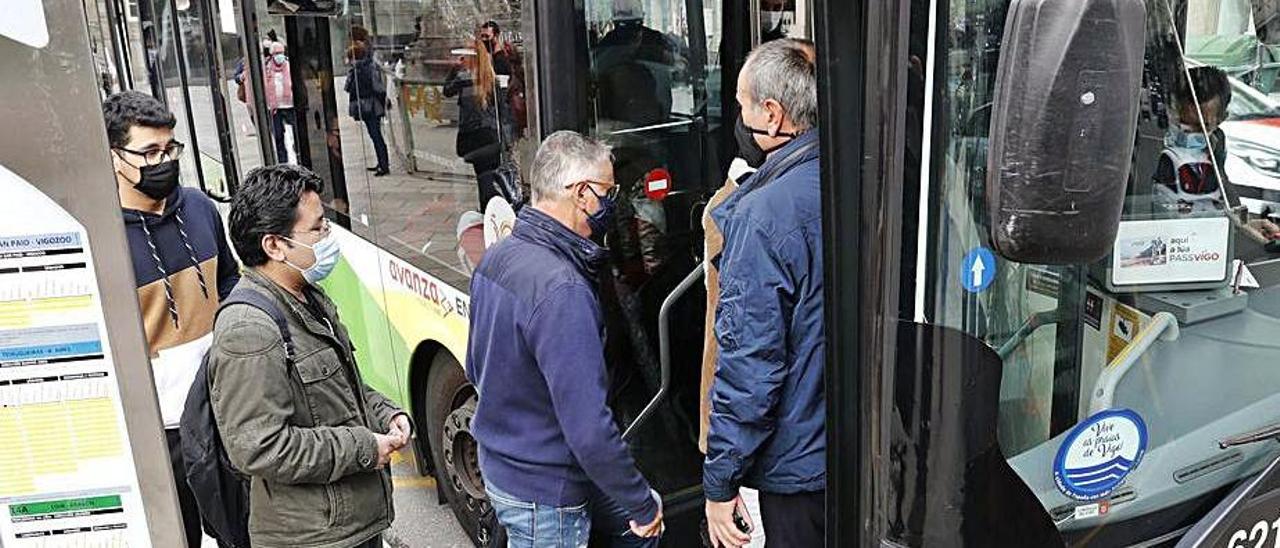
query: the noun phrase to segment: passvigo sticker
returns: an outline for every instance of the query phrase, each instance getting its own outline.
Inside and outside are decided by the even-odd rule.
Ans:
[[[1057,488],[1068,497],[1083,501],[1094,501],[1108,496],[1138,467],[1145,453],[1148,437],[1146,425],[1138,414],[1128,409],[1104,410],[1088,418],[1069,432],[1059,448],[1054,463],[1054,478]]]

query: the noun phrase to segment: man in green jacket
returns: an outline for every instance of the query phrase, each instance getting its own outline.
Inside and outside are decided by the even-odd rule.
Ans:
[[[267,313],[249,304],[230,305],[217,316],[209,358],[210,399],[224,445],[234,467],[251,477],[249,530],[253,546],[267,548],[326,548],[381,547],[381,534],[394,520],[389,462],[391,454],[407,444],[412,428],[407,414],[361,381],[347,333],[331,300],[315,284],[330,273],[341,255],[319,200],[322,182],[315,174],[301,167],[278,165],[251,171],[233,200],[229,221],[232,243],[247,269],[240,286],[267,295],[287,318],[293,351],[292,360],[286,360],[286,347],[276,323]]]

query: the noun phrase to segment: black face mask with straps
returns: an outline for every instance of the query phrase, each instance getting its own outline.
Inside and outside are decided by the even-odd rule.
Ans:
[[[735,139],[738,145],[739,155],[753,168],[758,168],[765,163],[768,154],[787,144],[791,140],[799,134],[779,131],[774,136],[785,137],[789,139],[765,150],[757,142],[752,135],[769,135],[769,131],[748,127],[745,122],[740,112],[735,125]]]
[[[140,177],[138,182],[133,185],[135,189],[154,200],[164,199],[171,195],[179,183],[179,166],[177,160],[171,160],[157,164],[139,167]]]

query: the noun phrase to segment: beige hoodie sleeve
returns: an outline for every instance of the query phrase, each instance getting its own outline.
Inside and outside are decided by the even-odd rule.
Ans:
[[[723,234],[711,217],[711,212],[723,203],[739,186],[733,178],[728,178],[723,186],[712,197],[703,213],[702,221],[705,237],[705,258],[707,298],[704,331],[703,359],[701,373],[699,421],[699,450],[706,453],[710,414],[710,395],[715,372],[715,367],[719,352],[716,335],[714,331],[716,309],[719,301],[719,271],[710,261],[719,255],[723,248]]]

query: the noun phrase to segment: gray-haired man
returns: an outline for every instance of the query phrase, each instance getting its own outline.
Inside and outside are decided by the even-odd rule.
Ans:
[[[595,289],[606,252],[588,237],[606,232],[617,192],[608,148],[573,132],[561,131],[547,137],[537,153],[531,169],[532,205],[522,211],[513,234],[486,252],[471,282],[471,320],[467,362],[467,378],[478,388],[479,400],[473,424],[488,495],[500,522],[514,541],[540,546],[585,546],[591,529],[598,528],[616,546],[656,546],[662,527],[661,502],[634,465],[606,403],[607,385],[603,352],[603,319]]]
[[[737,99],[742,109],[737,128],[740,155],[759,169],[710,215],[724,235],[724,248],[717,260],[720,271],[720,294],[714,329],[720,350],[711,391],[711,409],[704,477],[708,529],[714,545],[741,546],[751,539],[735,525],[734,514],[748,515],[737,491],[744,486],[758,488],[766,541],[770,546],[807,547],[824,544],[825,438],[824,350],[822,237],[815,67],[811,43],[783,38],[757,47],[746,60],[738,81]]]

